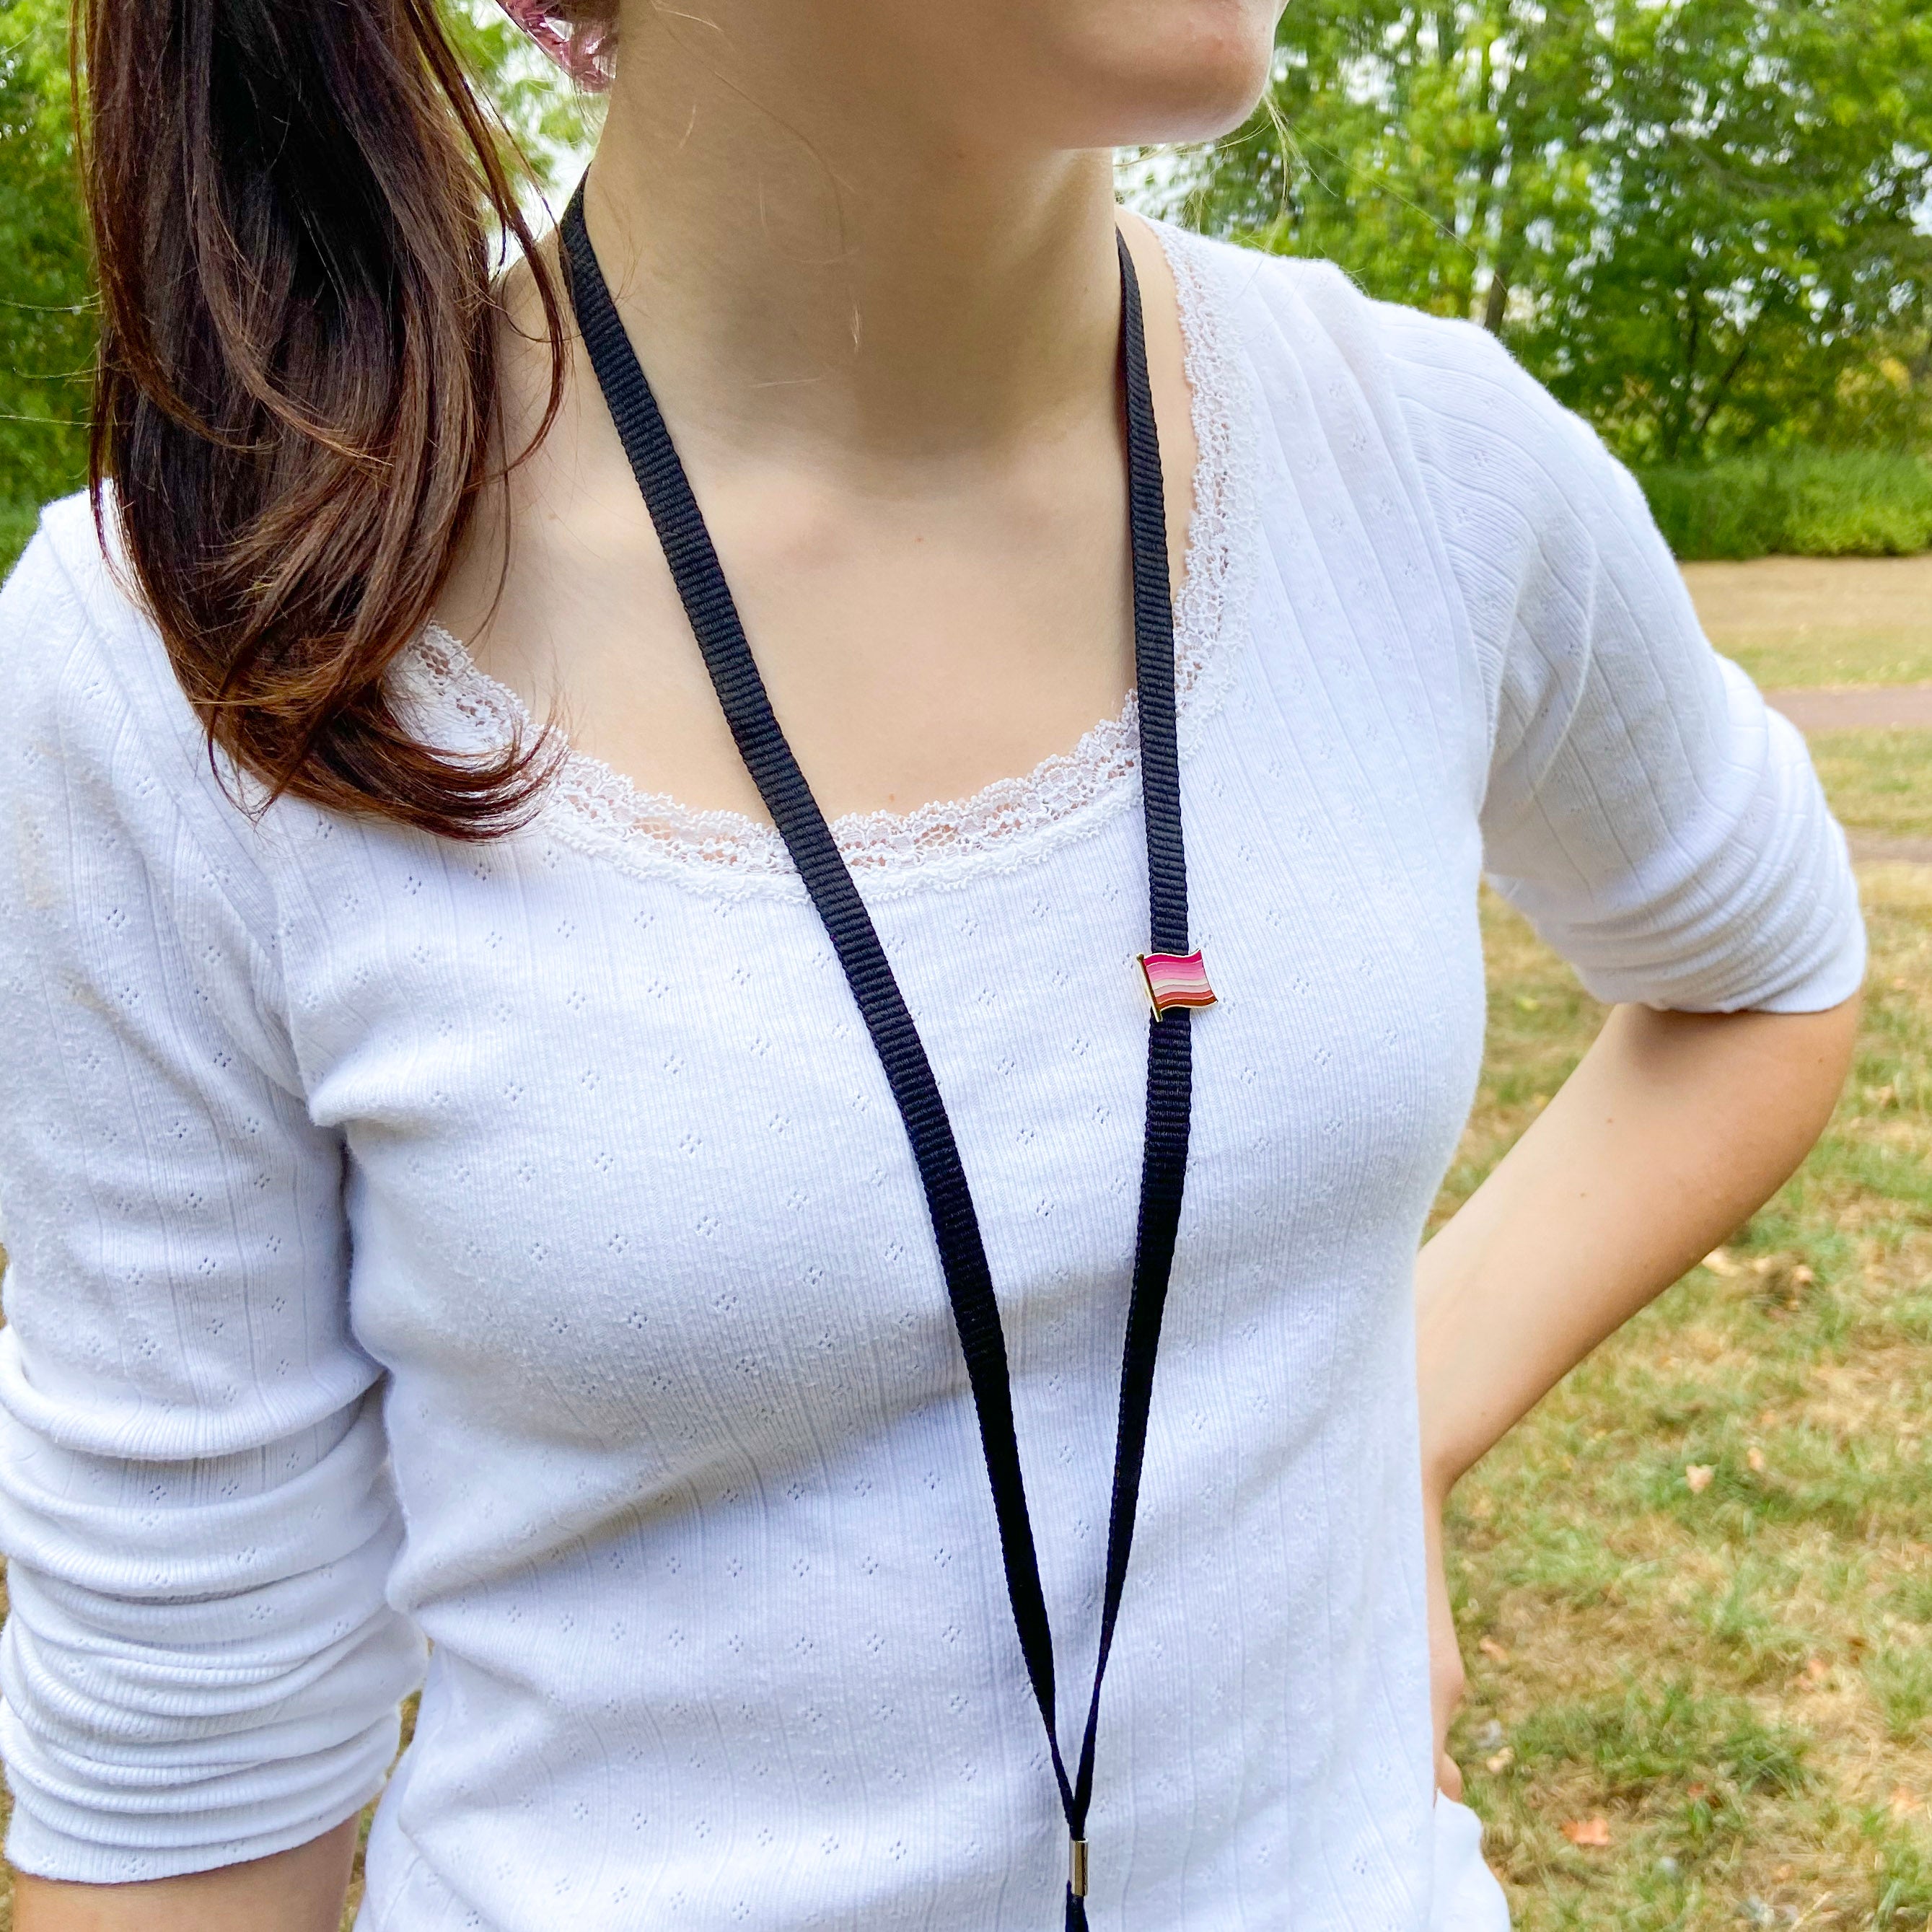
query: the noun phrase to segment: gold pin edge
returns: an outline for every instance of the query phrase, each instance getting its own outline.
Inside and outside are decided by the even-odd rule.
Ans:
[[[1198,956],[1198,948],[1194,956],[1157,955],[1148,952],[1138,952],[1136,956],[1142,974],[1144,988],[1153,1017],[1157,1021],[1163,1020],[1168,1009],[1162,1006],[1154,991],[1147,962],[1155,956],[1164,958]],[[1205,998],[1178,998],[1170,1000],[1169,1006],[1174,1008],[1202,1010],[1220,1002],[1210,985],[1208,988]]]

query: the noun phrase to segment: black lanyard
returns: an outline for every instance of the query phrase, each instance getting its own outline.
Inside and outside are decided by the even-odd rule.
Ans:
[[[1085,1823],[1092,1792],[1100,1693],[1126,1577],[1144,1456],[1157,1348],[1185,1179],[1191,1107],[1190,1014],[1182,1006],[1150,1020],[1145,1143],[1133,1282],[1126,1331],[1102,1612],[1092,1690],[1076,1775],[1069,1779],[1056,1730],[1054,1649],[1018,1458],[1004,1337],[979,1225],[944,1102],[922,1045],[856,885],[776,718],[698,504],[598,266],[584,224],[581,183],[562,220],[572,300],[581,334],[736,742],[835,947],[897,1102],[921,1177],[976,1407],[1016,1630],[1050,1749],[1071,1844],[1065,1925],[1072,1932],[1087,1926]],[[1120,360],[1126,417],[1138,726],[1149,875],[1151,951],[1177,956],[1187,952],[1187,899],[1176,735],[1173,640],[1163,490],[1136,276],[1125,242],[1117,236],[1122,301]]]

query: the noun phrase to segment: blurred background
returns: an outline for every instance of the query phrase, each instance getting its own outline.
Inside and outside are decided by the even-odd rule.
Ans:
[[[1712,634],[1805,730],[1857,860],[1874,946],[1864,1038],[1848,1093],[1818,1150],[1774,1202],[1571,1378],[1457,1492],[1451,1560],[1472,1691],[1454,1742],[1522,1928],[1932,1928],[1932,11],[1924,0],[1289,0],[1269,97],[1247,126],[1212,148],[1122,154],[1122,194],[1142,209],[1258,248],[1334,259],[1372,293],[1479,323],[1587,420],[1638,475]],[[43,502],[82,481],[93,313],[75,190],[64,0],[0,0],[0,566],[10,563]],[[1466,1196],[1575,1065],[1601,1014],[1514,914],[1487,904],[1491,1030],[1481,1095],[1438,1212]],[[569,93],[486,0],[446,0],[452,26],[532,172],[532,200],[568,182],[594,136],[594,108]]]

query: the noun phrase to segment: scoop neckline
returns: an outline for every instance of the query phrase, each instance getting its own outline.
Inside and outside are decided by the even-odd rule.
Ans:
[[[1229,676],[1228,628],[1244,598],[1253,532],[1252,423],[1206,243],[1186,231],[1150,221],[1175,279],[1196,459],[1184,574],[1174,602],[1175,686],[1180,754],[1190,754]],[[1051,754],[1024,775],[998,779],[964,799],[932,802],[902,812],[882,811],[842,814],[830,826],[841,854],[871,896],[962,884],[982,871],[1007,871],[1096,830],[1138,796],[1137,694],[1130,690],[1119,713],[1096,723],[1070,751]],[[733,809],[701,810],[645,788],[564,739],[526,832],[537,830],[633,874],[674,878],[700,891],[802,896],[803,886],[775,825]],[[433,620],[412,640],[396,664],[397,696],[436,742],[458,756],[542,737],[544,730],[518,693],[479,667],[461,639]]]

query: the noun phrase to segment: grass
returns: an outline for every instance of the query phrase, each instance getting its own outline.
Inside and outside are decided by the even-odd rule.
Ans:
[[[1886,686],[1932,682],[1932,624],[1922,638],[1882,631],[1754,634],[1738,640],[1715,638],[1719,649],[1736,660],[1762,688],[1768,690],[1825,686]]]
[[[1867,560],[1776,558],[1742,563],[1719,561],[1690,564],[1684,573],[1706,628],[1719,650],[1736,660],[1766,689],[1932,682],[1932,554],[1915,558]]]
[[[1847,827],[1895,837],[1932,838],[1932,730],[1843,730],[1815,734],[1810,741],[1814,758],[1838,814]]]
[[[1773,554],[1816,556],[1906,555],[1932,548],[1932,464],[1916,456],[1865,452],[1796,451],[1691,466],[1647,468],[1639,476],[1660,527],[1677,556],[1686,559],[1749,559]]]

